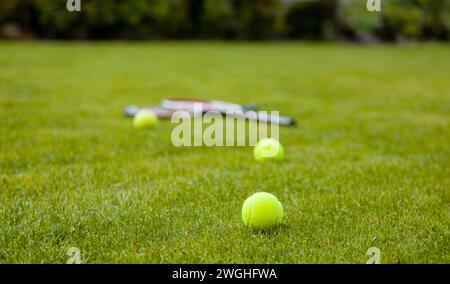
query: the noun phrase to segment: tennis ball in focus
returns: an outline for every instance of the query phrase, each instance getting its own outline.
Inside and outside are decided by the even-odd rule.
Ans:
[[[136,129],[140,129],[153,127],[157,124],[158,120],[158,118],[154,112],[149,110],[140,110],[135,116],[133,120],[133,124]]]
[[[273,195],[269,193],[263,192],[258,192],[246,199],[243,205],[242,210],[242,219],[245,225],[253,229],[267,229],[279,224],[282,222],[283,214],[283,208],[281,202]]]
[[[266,138],[261,140],[254,146],[253,153],[255,160],[261,162],[271,160],[282,160],[284,157],[284,149],[280,142],[278,140],[271,138]]]

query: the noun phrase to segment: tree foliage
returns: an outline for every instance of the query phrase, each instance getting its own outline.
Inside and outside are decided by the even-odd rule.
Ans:
[[[327,38],[326,34],[331,31],[336,34],[369,34],[384,39],[408,38],[425,39],[431,38],[448,39],[450,28],[450,0],[383,0],[383,11],[378,13],[368,12],[365,8],[366,1],[360,0],[205,0],[82,0],[82,12],[70,12],[66,11],[66,0],[9,0],[0,2],[0,32],[11,26],[19,34],[30,34],[36,37],[69,39],[76,38],[98,39],[107,38],[163,38],[186,39],[192,38],[213,39],[252,39],[303,38],[314,39]]]

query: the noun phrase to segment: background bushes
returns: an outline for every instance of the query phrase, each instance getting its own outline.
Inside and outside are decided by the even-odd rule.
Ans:
[[[377,40],[428,39],[448,40],[450,28],[450,0],[382,0],[383,12],[373,13],[366,11],[366,0],[137,0],[82,0],[82,13],[69,13],[66,9],[66,0],[9,0],[0,2],[0,34],[4,37],[18,37],[76,39],[108,39],[112,38],[143,39],[244,39],[260,40],[289,38],[294,39],[331,39],[336,38],[357,39],[370,37]]]

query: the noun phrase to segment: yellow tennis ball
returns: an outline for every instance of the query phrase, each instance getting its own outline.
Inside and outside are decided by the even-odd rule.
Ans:
[[[255,146],[253,150],[253,154],[256,161],[262,162],[264,161],[273,160],[278,161],[283,159],[284,157],[284,149],[280,142],[278,140],[271,138],[267,138],[260,140]]]
[[[158,122],[158,118],[156,114],[152,111],[148,110],[140,110],[135,116],[133,120],[133,124],[136,129],[140,129],[154,127]]]
[[[263,192],[258,192],[247,198],[243,204],[242,211],[242,219],[244,224],[249,227],[253,229],[267,229],[276,226],[282,222],[283,214],[283,208],[281,202],[273,195],[269,193]]]

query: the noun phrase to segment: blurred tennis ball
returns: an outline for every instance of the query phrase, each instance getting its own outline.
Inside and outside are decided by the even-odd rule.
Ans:
[[[137,129],[141,129],[155,127],[158,122],[158,118],[156,114],[152,111],[148,110],[140,110],[135,116],[133,120],[133,126]]]
[[[261,140],[254,146],[253,153],[255,160],[261,162],[270,160],[274,160],[278,161],[283,159],[285,154],[284,149],[280,142],[278,140],[271,138],[266,138]]]
[[[243,204],[242,211],[242,217],[243,223],[247,226],[252,229],[267,229],[276,226],[282,222],[283,214],[283,208],[281,202],[273,195],[269,193],[265,192],[258,192],[247,198]]]

